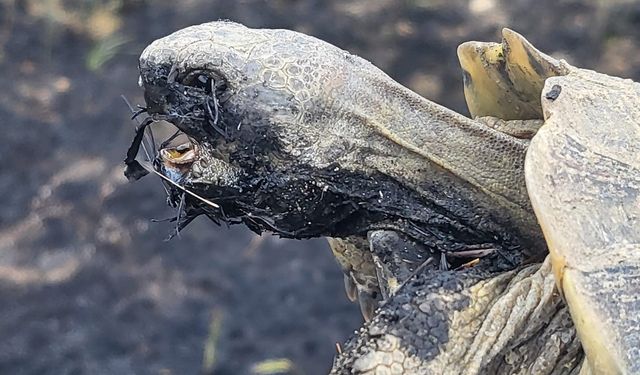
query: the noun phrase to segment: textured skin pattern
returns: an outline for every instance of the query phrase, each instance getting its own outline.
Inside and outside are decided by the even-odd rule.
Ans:
[[[335,257],[344,273],[354,281],[360,288],[368,291],[371,290],[376,291],[378,287],[378,282],[376,272],[371,253],[362,249],[368,249],[368,243],[366,239],[357,237],[345,238],[347,239],[333,238],[328,238],[328,241]]]
[[[527,139],[531,139],[543,124],[543,120],[513,120],[507,121],[494,117],[479,117],[475,119],[486,124],[487,126],[518,138]]]
[[[349,237],[344,239],[336,238],[328,238],[329,245],[334,255],[344,274],[345,280],[345,287],[348,297],[352,301],[358,301],[365,320],[370,320],[377,305],[382,296],[380,288],[385,286],[380,284],[374,261],[371,252],[368,251],[369,244],[365,238],[357,237]]]
[[[537,265],[526,267],[521,270],[498,274],[484,273],[475,269],[461,273],[422,274],[407,285],[405,290],[383,306],[373,320],[365,325],[346,345],[334,364],[333,374],[577,374],[580,369],[583,353],[569,314],[555,288],[550,262],[546,261],[541,267]]]

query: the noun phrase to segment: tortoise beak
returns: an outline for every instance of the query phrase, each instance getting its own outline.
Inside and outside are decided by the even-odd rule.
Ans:
[[[542,92],[542,103],[545,115],[545,123],[533,139],[527,153],[525,168],[527,187],[533,207],[547,242],[557,285],[567,303],[585,352],[589,369],[594,374],[640,374],[640,133],[637,128],[640,118],[640,91],[636,82],[618,80],[591,72],[577,71],[564,77],[549,78]],[[558,96],[544,95],[554,89],[562,88]]]

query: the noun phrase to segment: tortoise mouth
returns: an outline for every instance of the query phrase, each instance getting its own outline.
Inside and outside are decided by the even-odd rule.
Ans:
[[[199,153],[199,149],[196,143],[189,139],[189,142],[183,143],[175,147],[170,147],[162,148],[158,151],[162,161],[169,166],[177,168],[185,168],[189,167],[198,159]]]
[[[172,133],[165,133],[164,141],[157,145],[152,140],[153,156],[153,166],[156,171],[177,182],[184,183],[194,180],[198,180],[203,169],[213,163],[227,162],[223,151],[217,148],[225,149],[224,143],[232,140],[224,118],[223,104],[230,96],[226,79],[215,71],[195,70],[179,75],[173,67],[159,66],[141,74],[146,105],[145,109],[150,133],[152,128],[155,133],[159,123],[164,123],[170,128]]]

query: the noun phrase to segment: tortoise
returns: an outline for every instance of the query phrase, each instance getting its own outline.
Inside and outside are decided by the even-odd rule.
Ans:
[[[327,237],[344,274],[348,298],[358,300],[367,322],[338,352],[332,372],[364,374],[481,374],[631,374],[640,372],[640,84],[575,67],[540,52],[518,33],[504,28],[501,43],[466,42],[458,48],[470,118],[429,101],[396,82],[366,60],[313,37],[287,30],[251,29],[233,22],[219,21],[185,28],[149,44],[140,57],[140,85],[144,90],[146,119],[139,125],[125,160],[127,178],[134,180],[150,172],[160,175],[169,192],[169,203],[180,209],[175,221],[178,231],[202,214],[216,223],[243,224],[258,234],[267,231],[288,238]],[[158,122],[171,123],[189,140],[177,147],[168,140],[159,145],[144,140]],[[136,159],[140,145],[146,146],[147,160]]]

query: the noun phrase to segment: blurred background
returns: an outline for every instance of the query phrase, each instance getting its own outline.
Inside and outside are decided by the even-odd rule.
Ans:
[[[573,0],[167,0],[0,0],[0,374],[323,374],[329,371],[337,342],[341,342],[362,323],[358,307],[346,301],[341,274],[324,240],[290,241],[267,235],[257,237],[243,228],[219,228],[204,219],[196,221],[171,242],[164,241],[173,228],[167,223],[151,223],[149,219],[173,216],[157,177],[149,176],[132,185],[124,180],[122,160],[133,135],[134,125],[120,95],[125,94],[133,104],[143,104],[142,93],[137,86],[137,58],[143,48],[153,40],[185,26],[225,18],[254,27],[289,28],[317,36],[372,61],[396,79],[426,97],[466,114],[455,46],[466,40],[499,40],[499,30],[506,25],[522,33],[541,50],[583,67],[640,80],[640,5],[639,1]]]

